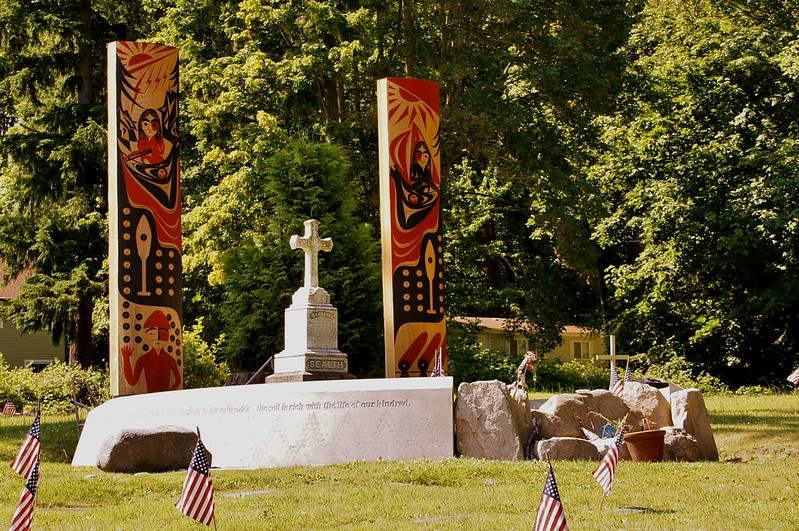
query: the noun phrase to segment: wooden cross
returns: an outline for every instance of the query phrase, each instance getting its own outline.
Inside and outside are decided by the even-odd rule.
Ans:
[[[609,336],[610,346],[610,355],[598,355],[594,358],[597,360],[610,360],[615,365],[617,360],[629,360],[630,356],[628,355],[616,355],[615,350],[615,336],[611,335]]]
[[[328,252],[332,250],[333,244],[331,238],[320,238],[318,232],[318,221],[312,219],[304,222],[305,229],[305,233],[302,237],[295,235],[291,236],[290,241],[290,245],[293,250],[299,248],[305,251],[305,265],[304,288],[314,288],[318,287],[318,254],[319,250]]]

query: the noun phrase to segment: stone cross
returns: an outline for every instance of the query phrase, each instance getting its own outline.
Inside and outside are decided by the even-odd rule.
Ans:
[[[291,236],[290,241],[290,245],[293,250],[299,248],[305,251],[305,267],[304,288],[314,288],[318,287],[318,254],[319,250],[328,252],[332,250],[333,244],[331,238],[320,238],[318,232],[318,220],[311,219],[304,222],[305,232],[302,237],[295,235]]]

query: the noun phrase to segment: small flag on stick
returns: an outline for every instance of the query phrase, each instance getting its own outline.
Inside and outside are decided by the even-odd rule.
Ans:
[[[623,394],[624,386],[624,381],[621,380],[616,370],[615,362],[611,361],[610,370],[610,384],[609,388],[610,392],[617,396],[621,396]]]
[[[795,385],[799,384],[799,368],[798,368],[792,372],[786,379]]]
[[[434,377],[441,377],[445,376],[443,368],[442,352],[441,348],[436,349],[436,353],[433,370],[432,369],[431,376]]]
[[[609,494],[613,484],[616,468],[619,458],[620,450],[625,430],[626,415],[621,425],[621,428],[617,433],[614,441],[603,460],[597,468],[592,474],[604,491],[603,500],[605,495]]]
[[[10,466],[16,472],[26,478],[28,478],[38,462],[40,447],[40,413],[36,417],[28,432],[16,457]]]
[[[568,531],[565,514],[559,494],[553,470],[550,464],[540,506],[537,515],[533,531]]]
[[[16,510],[12,518],[10,531],[26,531],[30,530],[32,525],[35,500],[38,487],[39,477],[39,460],[37,458],[26,484],[23,490]]]
[[[206,455],[206,450],[198,434],[198,440],[184,482],[180,499],[176,506],[182,513],[206,525],[210,525],[214,516],[214,496],[213,487],[210,475],[209,465]]]
[[[7,399],[7,400],[4,404],[2,411],[2,415],[5,416],[12,416],[16,415],[16,410],[15,406],[11,401]]]
[[[625,375],[624,381],[627,382],[632,381],[632,377],[630,368],[629,363],[629,359],[628,359],[626,364]]]

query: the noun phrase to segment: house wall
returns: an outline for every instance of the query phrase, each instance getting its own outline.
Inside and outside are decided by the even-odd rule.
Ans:
[[[578,332],[565,331],[562,334],[563,343],[544,356],[544,359],[559,359],[566,360],[579,359],[594,361],[596,355],[607,354],[607,349],[604,338]],[[579,347],[575,346],[575,343],[580,343]],[[588,352],[585,352],[587,346]]]
[[[30,334],[23,334],[11,321],[0,321],[0,350],[6,363],[12,367],[25,367],[28,360],[45,360],[49,361],[65,359],[65,353],[63,344],[53,345],[50,333],[46,331]]]
[[[544,355],[542,359],[560,359],[564,360],[581,359],[592,362],[598,354],[607,354],[607,348],[603,337],[590,336],[590,334],[567,330],[562,333],[563,343]],[[528,349],[528,340],[522,335],[514,335],[515,347],[510,342],[504,332],[484,329],[476,336],[482,348],[490,349],[514,355],[519,353],[524,354]],[[579,342],[579,346],[574,345]]]

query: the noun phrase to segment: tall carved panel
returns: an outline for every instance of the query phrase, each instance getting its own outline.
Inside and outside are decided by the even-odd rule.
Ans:
[[[118,41],[108,45],[108,120],[110,319],[110,357],[111,393],[116,396],[181,389],[183,384],[181,199],[178,124],[178,52],[176,48],[150,43]]]
[[[381,225],[386,371],[386,377],[429,376],[438,350],[446,360],[446,334],[444,302],[443,247],[441,220],[440,124],[440,103],[438,85],[428,81],[405,78],[387,78],[378,81],[378,115],[380,163]]]

